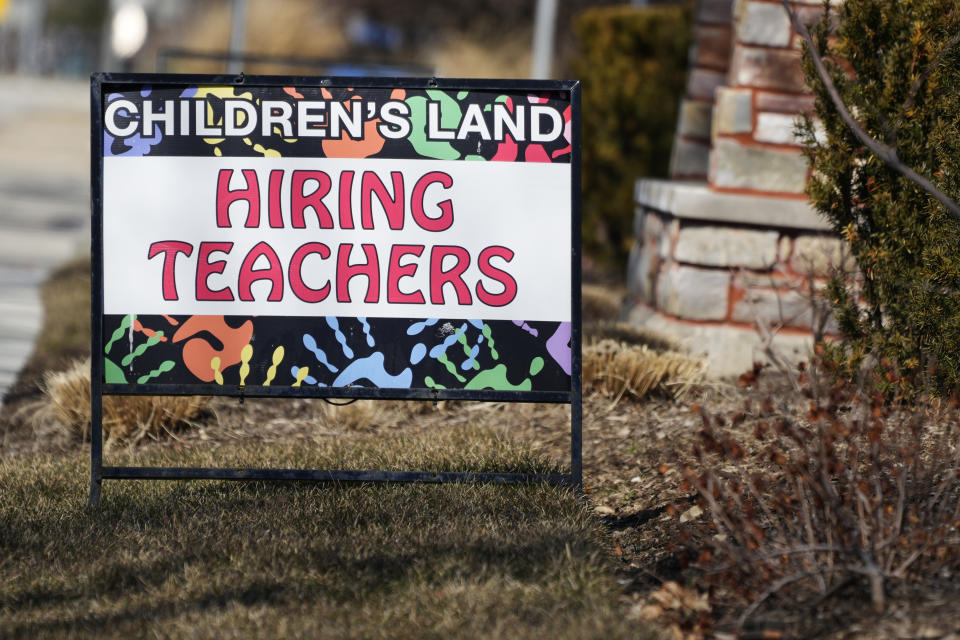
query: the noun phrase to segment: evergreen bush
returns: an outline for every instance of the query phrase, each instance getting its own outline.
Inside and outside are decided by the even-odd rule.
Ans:
[[[636,178],[667,175],[679,102],[685,87],[688,49],[691,41],[691,13],[688,4],[649,7],[619,6],[588,10],[575,17],[573,28],[577,41],[577,52],[569,62],[571,76],[582,80],[583,138],[583,242],[587,253],[609,264],[623,266],[632,241],[633,189]]]
[[[825,142],[815,142],[813,123],[808,119],[803,126],[813,173],[807,189],[813,205],[849,243],[861,273],[856,280],[835,276],[828,287],[841,328],[849,340],[829,348],[828,356],[854,373],[870,353],[897,363],[902,374],[888,391],[911,393],[922,378],[940,392],[960,384],[960,222],[936,200],[864,147],[841,120],[815,70],[808,53],[805,62],[806,78],[816,95],[816,114],[825,128]],[[819,51],[845,105],[869,135],[895,150],[903,163],[932,181],[953,200],[960,200],[960,7],[955,0],[848,0],[820,22],[813,32]]]

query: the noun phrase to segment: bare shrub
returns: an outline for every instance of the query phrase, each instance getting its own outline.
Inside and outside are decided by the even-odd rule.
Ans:
[[[103,433],[107,444],[132,444],[147,438],[157,438],[190,424],[207,407],[207,398],[188,396],[104,396],[103,401]],[[90,360],[77,360],[68,370],[45,373],[43,387],[43,399],[34,407],[33,426],[50,428],[69,439],[89,440],[91,415],[90,402]]]
[[[711,518],[714,535],[700,555],[700,563],[714,581],[746,605],[738,619],[738,627],[774,597],[788,603],[825,599],[842,585],[864,584],[876,611],[884,610],[888,583],[960,569],[960,420],[957,401],[925,400],[909,406],[880,392],[880,383],[893,383],[899,374],[887,363],[882,363],[874,377],[863,377],[858,384],[840,381],[826,386],[813,369],[804,379],[810,403],[805,415],[794,413],[769,398],[732,416],[730,423],[695,406],[702,419],[701,443],[694,451],[695,461],[684,467],[685,485],[696,489]]]

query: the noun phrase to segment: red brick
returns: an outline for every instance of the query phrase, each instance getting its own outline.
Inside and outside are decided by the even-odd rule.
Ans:
[[[722,24],[731,24],[732,20],[732,0],[699,0],[696,15],[696,21],[701,23]]]
[[[756,104],[758,111],[762,111],[795,114],[811,112],[814,107],[814,97],[809,94],[788,94],[760,91],[755,93],[756,99]]]
[[[729,65],[732,42],[732,30],[730,26],[707,25],[698,25],[695,29],[696,52],[695,65],[720,70],[726,70]]]
[[[691,70],[687,88],[687,97],[713,101],[715,89],[725,83],[727,74],[719,72],[703,69],[695,69]]]
[[[732,61],[733,79],[736,85],[800,93],[804,91],[805,87],[801,64],[801,53],[795,50],[740,47],[734,49]]]

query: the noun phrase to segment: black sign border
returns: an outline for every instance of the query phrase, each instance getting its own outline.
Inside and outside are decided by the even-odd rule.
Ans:
[[[580,81],[571,80],[520,80],[428,78],[371,78],[353,77],[172,74],[96,73],[91,75],[91,332],[91,482],[89,502],[92,507],[99,504],[103,479],[216,479],[239,480],[307,480],[329,482],[497,482],[501,483],[544,482],[582,489],[582,325],[581,302],[581,109]],[[104,384],[103,361],[97,355],[103,353],[103,142],[103,100],[106,93],[136,85],[179,85],[196,83],[212,85],[388,88],[525,92],[566,91],[571,97],[571,388],[569,392],[444,389],[395,389],[368,387],[253,387],[176,384]],[[276,397],[362,399],[447,400],[562,403],[571,405],[571,462],[569,474],[528,474],[477,472],[446,472],[231,468],[139,467],[103,466],[103,395],[192,395],[246,397]]]

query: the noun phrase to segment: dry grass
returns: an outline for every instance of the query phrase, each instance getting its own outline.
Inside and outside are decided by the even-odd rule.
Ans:
[[[146,438],[158,438],[188,425],[203,412],[208,403],[207,398],[184,396],[104,396],[103,401],[103,430],[106,447],[121,444],[135,444]],[[81,439],[87,441],[90,437],[90,360],[77,360],[65,371],[48,372],[44,377],[42,401],[23,409],[31,414],[31,420],[40,433],[54,432],[71,440]]]
[[[618,609],[619,590],[605,550],[610,542],[587,502],[565,489],[540,485],[365,485],[199,482],[106,482],[102,507],[84,511],[87,471],[83,455],[0,458],[0,637],[336,638],[649,638],[649,628],[624,618]],[[467,464],[537,473],[554,467],[510,440],[468,430],[322,444],[155,451],[146,464],[195,466],[242,463],[258,466],[281,460],[292,466],[357,468],[376,461],[384,468],[442,468]],[[127,463],[127,454],[119,451],[110,462]]]
[[[635,345],[608,339],[604,339],[583,347],[583,378],[585,392],[593,391],[618,400],[625,395],[640,399],[655,391],[679,398],[704,379],[706,360],[697,359],[675,352],[660,352],[643,345]]]

